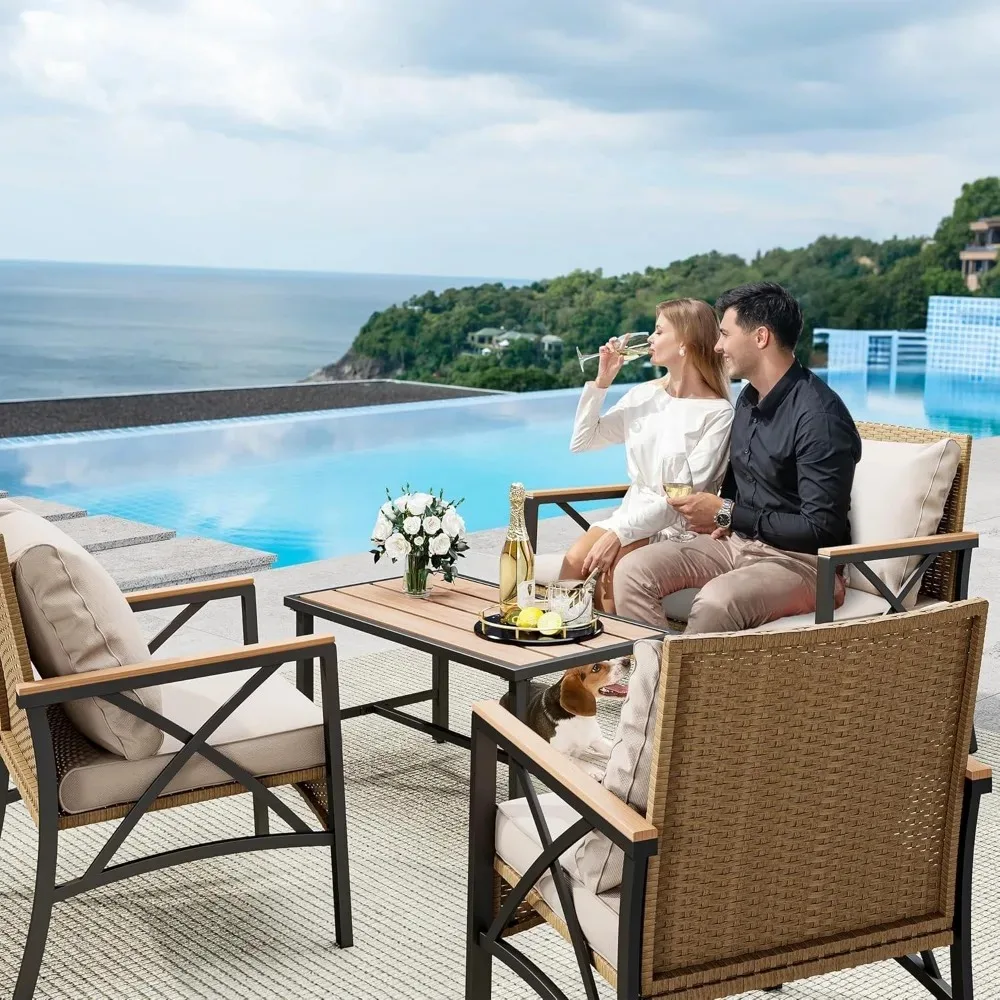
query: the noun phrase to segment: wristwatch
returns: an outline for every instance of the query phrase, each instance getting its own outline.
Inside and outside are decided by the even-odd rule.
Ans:
[[[734,501],[730,499],[724,499],[721,507],[714,517],[715,524],[720,528],[729,529],[732,524],[732,513],[734,505]]]

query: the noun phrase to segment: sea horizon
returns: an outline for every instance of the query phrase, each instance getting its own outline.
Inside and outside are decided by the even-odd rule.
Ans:
[[[2,259],[0,271],[0,401],[11,401],[202,389],[240,388],[296,383],[342,358],[365,322],[376,312],[425,292],[495,282],[518,285],[524,279],[466,276],[208,267],[204,266]]]

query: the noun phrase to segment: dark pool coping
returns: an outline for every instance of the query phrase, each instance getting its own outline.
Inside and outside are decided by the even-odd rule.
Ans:
[[[301,383],[245,388],[175,391],[0,402],[0,438],[16,437],[169,424],[178,422],[223,419],[434,400],[498,394],[491,390],[385,379]]]

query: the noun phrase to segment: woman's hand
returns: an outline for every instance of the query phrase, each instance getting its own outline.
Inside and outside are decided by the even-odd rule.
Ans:
[[[618,352],[619,344],[618,338],[612,336],[607,343],[599,348],[599,362],[598,371],[595,381],[598,387],[606,389],[610,387],[625,361],[622,355]]]
[[[607,571],[612,566],[622,547],[621,542],[614,531],[606,531],[594,545],[584,559],[582,567],[584,577],[588,576],[595,569],[600,569],[602,573]]]

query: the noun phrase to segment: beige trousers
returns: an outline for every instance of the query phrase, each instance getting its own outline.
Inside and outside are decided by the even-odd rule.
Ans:
[[[660,603],[665,596],[687,588],[700,588],[690,614],[686,633],[727,632],[753,628],[778,618],[815,612],[817,558],[813,555],[786,551],[734,534],[717,540],[706,534],[689,541],[668,540],[652,544],[624,556],[615,569],[614,586],[617,614],[661,628],[670,628]],[[836,581],[835,605],[839,607],[844,601],[844,585],[839,574]]]

